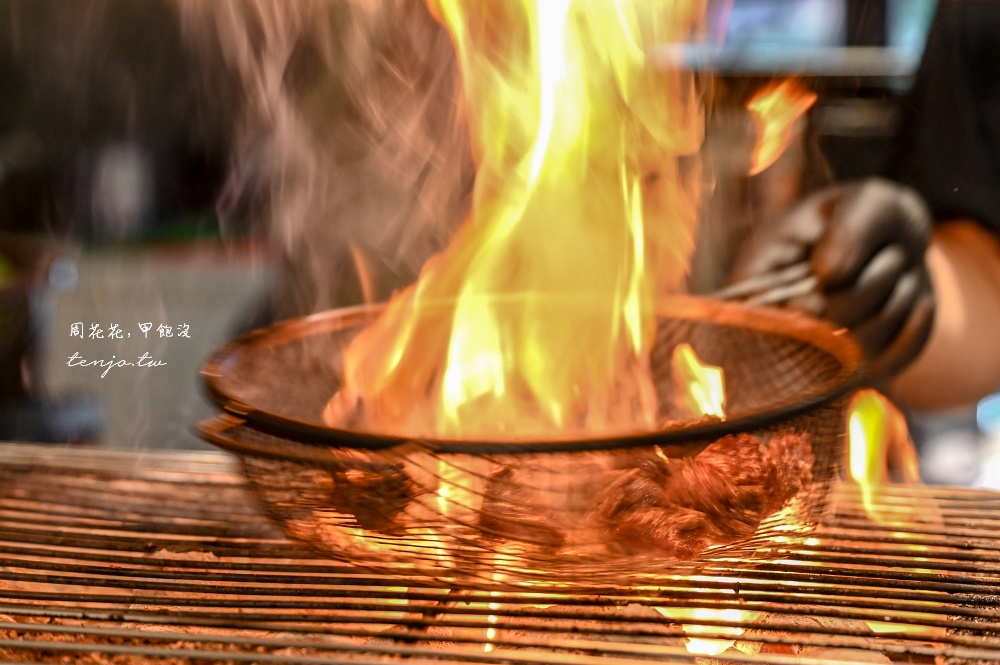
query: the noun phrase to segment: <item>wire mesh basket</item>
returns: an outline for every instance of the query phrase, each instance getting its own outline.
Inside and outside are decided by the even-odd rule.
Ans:
[[[806,534],[824,515],[831,489],[844,463],[846,404],[860,377],[861,353],[849,335],[822,322],[783,311],[684,297],[665,301],[651,360],[663,425],[658,430],[625,436],[540,440],[417,440],[377,433],[330,428],[320,418],[327,401],[340,386],[340,358],[351,337],[381,311],[378,306],[338,310],[281,323],[239,339],[218,351],[203,367],[208,392],[223,413],[198,425],[203,438],[240,456],[243,470],[264,511],[291,536],[331,556],[385,572],[431,571],[460,583],[594,583],[705,565],[717,557],[751,556],[776,535]],[[727,397],[726,419],[679,419],[671,406],[674,376],[669,370],[672,351],[681,343],[690,344],[705,363],[724,368]]]

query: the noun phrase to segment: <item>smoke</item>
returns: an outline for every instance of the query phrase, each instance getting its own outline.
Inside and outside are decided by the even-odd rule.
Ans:
[[[464,215],[474,173],[466,123],[459,110],[459,82],[451,40],[419,0],[174,0],[180,11],[183,34],[203,62],[204,86],[210,92],[236,82],[238,114],[233,127],[231,172],[219,208],[226,223],[251,219],[265,228],[279,262],[280,280],[272,297],[276,319],[360,301],[364,292],[381,300],[413,279],[426,258],[438,250]],[[357,273],[359,265],[369,272],[360,279]]]

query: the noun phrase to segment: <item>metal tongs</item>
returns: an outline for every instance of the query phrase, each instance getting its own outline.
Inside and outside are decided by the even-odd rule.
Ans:
[[[812,273],[809,261],[803,261],[774,272],[752,277],[736,283],[714,292],[711,297],[723,300],[738,300],[750,305],[780,305],[816,290],[819,282],[817,277]]]

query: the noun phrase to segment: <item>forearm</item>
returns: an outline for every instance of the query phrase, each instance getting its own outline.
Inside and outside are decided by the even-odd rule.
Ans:
[[[930,338],[916,361],[899,375],[892,385],[893,396],[904,405],[918,410],[935,411],[971,405],[984,396],[1000,388],[1000,240],[974,223],[963,220],[940,225],[936,228],[927,259],[936,295],[937,308]]]

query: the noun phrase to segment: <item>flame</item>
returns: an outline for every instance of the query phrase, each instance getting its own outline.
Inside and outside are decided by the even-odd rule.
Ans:
[[[886,397],[874,390],[862,390],[854,397],[850,406],[849,425],[849,473],[860,494],[863,507],[870,519],[879,525],[904,529],[917,523],[938,523],[942,521],[936,505],[909,499],[903,502],[889,500],[885,493],[885,489],[895,484],[920,484],[918,458],[903,415]],[[887,617],[885,621],[870,620],[865,622],[875,633],[920,634],[929,638],[942,636],[945,632],[935,627],[893,623]],[[930,548],[919,543],[903,543],[902,547],[913,552],[925,552]],[[894,534],[897,539],[908,539],[913,535],[902,531]],[[933,618],[929,615],[916,613],[913,618]],[[914,572],[930,573],[930,570],[913,567]],[[922,557],[913,557],[914,562],[927,561]],[[908,613],[897,612],[896,616],[902,617]],[[927,603],[939,608],[939,603]]]
[[[377,428],[415,436],[535,436],[555,433],[633,431],[654,426],[656,402],[648,369],[657,295],[680,288],[693,242],[698,172],[692,165],[701,143],[703,121],[691,72],[646,67],[645,49],[654,43],[682,43],[699,29],[706,0],[427,0],[432,12],[450,30],[463,74],[464,94],[478,167],[471,213],[447,249],[426,264],[416,284],[393,299],[379,320],[360,334],[344,354],[345,387],[329,404],[324,418],[333,425],[355,417]]]
[[[674,348],[671,363],[675,388],[674,395],[675,404],[686,412],[689,417],[713,416],[724,419],[726,400],[723,369],[703,363],[689,344],[683,343]],[[756,620],[760,613],[735,609],[654,607],[659,613],[669,618],[683,620],[682,629],[686,635],[685,648],[694,655],[717,656],[727,650],[745,630],[739,626],[707,626],[685,621],[719,621],[749,624]],[[702,592],[736,594],[732,589],[695,589]],[[704,635],[722,635],[726,638],[704,637]]]
[[[765,170],[779,158],[790,142],[795,123],[816,101],[817,95],[805,88],[794,79],[787,79],[782,82],[762,89],[748,102],[747,107],[753,118],[758,130],[758,136],[753,152],[749,175],[755,175]]]
[[[849,465],[851,477],[859,488],[866,513],[879,524],[896,526],[934,519],[936,506],[892,503],[886,500],[881,490],[894,483],[919,483],[917,458],[902,415],[887,398],[873,390],[862,390],[854,398],[850,408],[849,431]],[[689,653],[700,656],[715,657],[735,646],[739,637],[761,617],[762,612],[736,609],[654,607],[664,617],[680,621],[686,637],[685,646]],[[674,378],[680,388],[675,398],[690,411],[692,416],[712,414],[724,417],[725,394],[722,385],[721,370],[703,364],[689,345],[682,344],[675,349],[673,359]],[[895,636],[908,635],[932,639],[943,638],[947,631],[939,627],[899,623],[892,619],[931,620],[935,615],[918,611],[896,610],[891,617],[862,620],[875,635]],[[810,567],[822,566],[821,562],[788,558],[778,559],[774,563]],[[736,589],[693,589],[704,593],[736,595]],[[906,543],[902,546],[913,552],[925,552],[929,547],[918,543]],[[816,547],[822,544],[821,538],[811,537],[801,541],[805,547]],[[778,536],[773,539],[776,544],[795,543],[793,538]],[[786,580],[790,595],[799,583]],[[943,607],[939,602],[925,601],[927,607]],[[908,538],[911,534],[902,532],[895,534],[897,538]],[[717,382],[720,391],[714,395],[711,386]],[[724,578],[700,578],[718,582]],[[932,572],[914,567],[913,572]],[[927,560],[915,556],[914,562]],[[722,625],[705,625],[706,621]]]
[[[675,384],[678,388],[674,394],[675,404],[686,412],[690,417],[713,416],[722,419],[726,418],[724,410],[726,399],[724,383],[724,374],[721,368],[702,363],[691,346],[685,343],[676,346],[672,356],[672,368]]]
[[[874,522],[886,526],[907,526],[919,521],[926,521],[928,506],[917,505],[912,502],[894,503],[883,499],[883,489],[897,481],[907,484],[920,483],[917,455],[909,435],[904,416],[886,397],[873,390],[862,390],[854,397],[850,406],[849,425],[849,470],[851,479],[857,484],[865,511]]]

